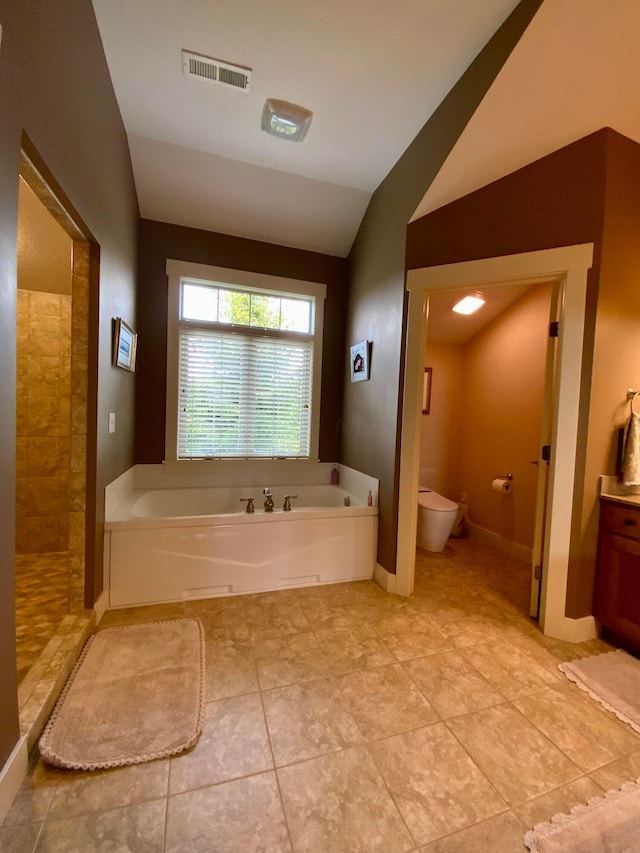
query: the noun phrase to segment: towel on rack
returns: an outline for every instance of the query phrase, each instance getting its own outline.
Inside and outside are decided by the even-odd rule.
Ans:
[[[626,425],[623,443],[623,484],[626,486],[636,486],[640,485],[640,414],[633,412],[630,416]]]

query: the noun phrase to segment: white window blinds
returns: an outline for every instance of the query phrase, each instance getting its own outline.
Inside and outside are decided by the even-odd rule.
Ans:
[[[308,457],[310,452],[310,422],[313,369],[313,339],[295,340],[278,336],[266,336],[230,331],[181,327],[179,335],[178,459],[205,457]]]

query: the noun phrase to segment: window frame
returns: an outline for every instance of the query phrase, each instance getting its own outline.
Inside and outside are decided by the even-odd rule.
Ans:
[[[269,461],[269,457],[202,457],[191,459],[179,459],[178,454],[179,358],[179,343],[181,284],[183,280],[222,285],[291,297],[295,296],[312,297],[311,330],[310,335],[290,333],[293,338],[313,338],[313,357],[309,457],[284,457],[289,461],[319,461],[319,439],[324,303],[326,296],[326,285],[319,283],[171,259],[167,259],[166,270],[168,282],[167,331],[167,374],[165,432],[165,462],[183,464],[198,462],[221,463],[228,465],[235,463]],[[239,334],[256,333],[267,337],[276,330],[223,324],[224,330],[233,335],[235,329]],[[188,324],[196,327],[202,324],[189,319]],[[209,328],[214,324],[204,323]]]

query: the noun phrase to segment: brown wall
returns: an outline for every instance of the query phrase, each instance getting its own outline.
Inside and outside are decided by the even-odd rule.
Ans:
[[[345,354],[345,323],[347,296],[347,263],[345,259],[297,249],[143,219],[139,229],[138,313],[138,349],[135,458],[137,463],[160,463],[165,457],[166,343],[167,315],[167,291],[166,262],[168,258],[323,283],[327,285],[324,326],[320,435],[319,455],[322,461],[340,461],[340,426]]]
[[[134,317],[134,286],[137,207],[126,138],[112,88],[90,0],[30,0],[5,0],[2,5],[2,46],[0,52],[0,362],[2,369],[0,376],[0,525],[0,767],[18,739],[14,625],[14,546],[16,366],[16,242],[18,174],[22,132],[26,133],[101,247],[99,358],[93,379],[99,386],[97,446],[89,479],[94,481],[98,516],[102,512],[104,486],[133,463],[133,377],[110,366],[111,316]],[[107,436],[107,411],[116,411],[119,416],[118,434]],[[90,586],[95,594],[100,592],[101,566],[98,561]],[[101,540],[95,550],[101,554]]]
[[[603,230],[589,415],[583,505],[574,520],[572,555],[575,567],[568,580],[568,602],[578,612],[590,612],[593,585],[598,518],[596,491],[597,479],[600,474],[615,475],[616,468],[617,431],[628,417],[629,409],[626,399],[626,389],[640,387],[640,145],[614,132],[607,134],[607,156]]]
[[[447,96],[373,195],[350,254],[350,294],[347,340],[348,345],[364,339],[373,341],[370,381],[345,384],[343,423],[343,463],[380,479],[378,561],[388,571],[395,572],[397,539],[399,440],[403,382],[405,253],[406,245],[406,226],[426,191],[498,73],[541,4],[542,0],[522,0]]]

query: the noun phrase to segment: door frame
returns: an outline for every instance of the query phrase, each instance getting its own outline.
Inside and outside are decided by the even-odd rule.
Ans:
[[[388,590],[404,596],[412,594],[414,584],[417,514],[417,501],[420,443],[421,401],[429,292],[464,287],[472,287],[554,280],[560,285],[559,306],[560,332],[557,357],[557,382],[553,403],[553,447],[547,503],[548,522],[544,546],[546,570],[543,575],[539,624],[544,634],[577,643],[597,636],[594,616],[573,619],[565,616],[569,549],[577,449],[579,404],[587,282],[587,276],[593,260],[593,243],[410,270],[407,276],[408,305],[406,325],[405,372],[401,431],[396,574],[392,575],[379,566],[375,575]]]

